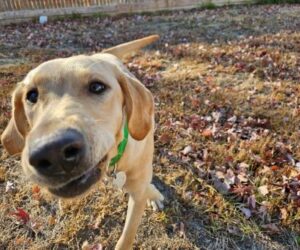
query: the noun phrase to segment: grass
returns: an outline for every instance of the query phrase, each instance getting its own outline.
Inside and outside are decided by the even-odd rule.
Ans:
[[[199,8],[202,9],[214,9],[218,7],[211,1],[204,1],[203,3],[199,5]]]
[[[300,160],[299,137],[299,56],[300,22],[296,17],[300,15],[300,7],[293,6],[241,6],[223,9],[169,12],[159,15],[143,16],[137,20],[135,16],[107,18],[106,23],[93,18],[68,19],[61,23],[48,23],[46,27],[28,23],[23,25],[0,27],[1,54],[0,77],[1,90],[0,95],[0,134],[7,123],[11,109],[9,95],[16,83],[22,79],[29,70],[44,61],[57,57],[91,52],[149,34],[158,33],[162,39],[150,49],[127,58],[125,62],[133,73],[146,84],[155,97],[157,129],[155,135],[154,182],[166,198],[164,211],[154,213],[147,208],[134,245],[138,249],[255,249],[299,249],[300,217],[298,190],[299,172],[295,164]],[[23,178],[19,157],[9,157],[0,146],[0,246],[5,249],[80,249],[85,240],[91,244],[100,243],[108,249],[112,249],[121,232],[126,212],[127,197],[109,185],[99,184],[95,190],[85,197],[74,201],[58,201]],[[30,222],[25,224],[12,215],[20,207],[30,214]],[[244,174],[242,183],[233,182],[228,190],[222,185],[233,178],[238,178],[239,174]],[[266,185],[269,193],[264,194],[259,190]],[[191,146],[192,152],[183,153],[186,146]],[[13,183],[13,188],[6,190],[9,182]],[[23,58],[26,63],[20,64],[18,58]],[[46,39],[40,46],[40,38]],[[10,65],[4,64],[7,57]],[[84,32],[85,36],[76,37]],[[113,34],[110,27],[115,27]]]

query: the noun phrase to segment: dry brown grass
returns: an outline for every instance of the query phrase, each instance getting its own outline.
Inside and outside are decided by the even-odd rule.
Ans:
[[[50,58],[92,51],[151,33],[161,34],[161,41],[150,50],[126,59],[128,67],[148,86],[155,96],[157,129],[155,137],[156,147],[154,166],[155,175],[154,182],[166,197],[165,210],[156,214],[147,209],[137,236],[135,248],[143,249],[298,249],[300,239],[300,169],[296,162],[300,162],[299,137],[300,108],[299,103],[300,63],[300,24],[299,20],[300,10],[298,6],[255,6],[199,11],[165,13],[160,16],[138,16],[100,19],[94,18],[53,22],[44,27],[34,24],[0,27],[0,42],[0,75],[1,97],[0,133],[8,120],[10,109],[9,94],[17,81],[21,80],[29,69]],[[101,183],[89,196],[73,201],[60,203],[26,180],[21,171],[19,159],[9,157],[0,146],[0,249],[79,249],[86,240],[91,244],[100,243],[108,249],[112,249],[121,232],[125,217],[127,196]],[[31,219],[25,224],[18,220],[13,214],[20,207],[29,213]],[[242,171],[244,179],[240,184],[237,177]],[[232,176],[235,180],[226,188],[223,184],[230,181]],[[7,182],[13,182],[13,187],[6,191]],[[268,194],[261,193],[261,187],[267,187]],[[247,213],[251,213],[247,220]]]

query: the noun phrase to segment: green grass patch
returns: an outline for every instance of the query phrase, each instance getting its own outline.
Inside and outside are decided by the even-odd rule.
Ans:
[[[199,6],[200,9],[215,9],[218,7],[211,1],[206,1],[208,2],[204,2],[201,4]]]
[[[82,15],[78,13],[73,13],[70,15],[70,19],[81,19],[82,17]]]

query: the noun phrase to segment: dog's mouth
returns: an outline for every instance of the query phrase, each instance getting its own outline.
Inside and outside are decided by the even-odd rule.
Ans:
[[[49,191],[53,194],[60,197],[65,198],[70,198],[78,196],[84,193],[90,189],[94,184],[100,180],[101,176],[101,172],[102,166],[106,163],[107,159],[106,155],[96,166],[83,173],[82,175],[73,180],[58,188],[48,188]]]

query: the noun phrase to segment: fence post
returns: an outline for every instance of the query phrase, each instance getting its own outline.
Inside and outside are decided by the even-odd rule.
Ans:
[[[14,10],[16,9],[15,5],[15,1],[13,0],[9,2],[11,6],[11,9]]]
[[[34,9],[34,4],[32,0],[30,0],[31,9]]]
[[[8,0],[4,0],[4,7],[3,5],[4,10],[7,10],[5,11],[9,10],[9,7],[7,1]]]

